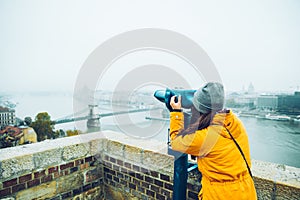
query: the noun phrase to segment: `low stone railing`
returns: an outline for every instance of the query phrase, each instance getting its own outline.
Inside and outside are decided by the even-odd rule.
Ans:
[[[167,154],[167,145],[158,141],[137,139],[122,134],[109,131],[85,134],[53,140],[49,140],[38,143],[8,148],[0,150],[0,199],[71,199],[172,199],[173,179],[173,166],[174,158]],[[287,166],[252,160],[252,169],[259,199],[300,199],[300,169]],[[187,199],[197,199],[197,193],[201,187],[200,180],[200,175],[195,169],[189,176],[187,188]]]

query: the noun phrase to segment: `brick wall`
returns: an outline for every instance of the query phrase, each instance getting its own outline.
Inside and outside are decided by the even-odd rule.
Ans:
[[[108,132],[104,133],[97,132],[78,136],[45,141],[38,143],[4,149],[0,149],[0,199],[53,199],[57,200],[64,199],[122,199],[126,200],[141,199],[149,200],[154,199],[172,199],[173,179],[173,157],[167,154],[167,145],[156,141],[135,139],[119,133]],[[252,169],[259,199],[300,199],[300,169],[292,167],[257,161],[253,161]],[[196,169],[189,174],[187,189],[187,199],[196,199],[200,188],[201,175]]]
[[[102,167],[99,165],[95,165],[96,162],[94,156],[90,156],[85,158],[79,159],[63,164],[39,170],[35,170],[15,178],[7,180],[1,183],[0,197],[12,197],[18,199],[43,199],[47,198],[52,199],[66,199],[72,197],[77,197],[85,199],[89,198],[100,199],[103,195],[102,184],[103,186]]]
[[[125,196],[129,198],[137,197],[139,199],[172,199],[172,178],[168,175],[158,172],[130,162],[125,162],[119,159],[105,155],[104,158],[104,169],[103,167],[104,175],[104,187],[106,198],[111,199],[118,199],[117,196]]]

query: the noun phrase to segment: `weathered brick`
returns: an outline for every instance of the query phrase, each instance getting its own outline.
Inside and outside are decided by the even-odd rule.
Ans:
[[[102,176],[99,180],[100,183],[102,184],[104,182],[104,178]]]
[[[18,184],[17,183],[17,178],[13,179],[3,182],[3,188],[4,188]]]
[[[148,169],[141,167],[140,166],[140,171],[145,174],[148,175],[150,174],[150,171]]]
[[[11,188],[9,188],[11,187],[0,190],[0,197],[4,197],[13,194],[11,192]]]
[[[125,163],[121,160],[117,159],[117,163],[119,166],[123,166],[123,163]]]
[[[161,194],[167,197],[171,198],[171,192],[170,191],[163,188],[161,188]]]
[[[130,163],[126,162],[124,162],[124,166],[129,169],[132,169],[132,165]]]
[[[72,173],[78,171],[78,167],[72,167],[74,168],[70,168],[70,173]]]
[[[88,184],[83,186],[83,190],[84,192],[89,190],[92,189],[92,184]]]
[[[144,176],[138,173],[136,173],[135,177],[140,180],[144,180]]]
[[[170,181],[170,176],[162,174],[160,174],[160,179],[166,181]]]
[[[164,188],[168,189],[169,190],[173,191],[173,185],[166,182],[164,182]]]
[[[121,185],[127,186],[128,185],[126,181],[121,179],[120,182]]]
[[[134,177],[135,177],[135,172],[130,170],[128,170],[128,175]]]
[[[187,185],[187,189],[191,190],[192,191],[200,191],[201,187],[201,185],[199,184],[194,184],[188,183]]]
[[[74,166],[80,166],[80,165],[85,163],[85,160],[83,159],[79,159],[74,161]]]
[[[198,199],[198,194],[194,192],[190,191],[188,191],[188,197],[192,199]]]
[[[116,183],[112,181],[109,181],[109,185],[114,186],[112,187],[116,187]]]
[[[113,177],[113,180],[118,183],[119,183],[119,178],[115,177]]]
[[[106,178],[110,180],[112,180],[112,175],[110,174],[106,174]]]
[[[137,190],[142,193],[145,193],[145,189],[143,187],[139,186],[137,186]]]
[[[110,157],[109,160],[110,162],[115,163],[116,163],[116,159],[112,157]]]
[[[12,193],[16,193],[17,192],[25,189],[26,188],[26,184],[24,183],[20,184],[17,185],[13,186],[12,187]]]
[[[141,193],[136,190],[131,190],[131,194],[136,198],[140,199],[141,195]]]
[[[61,196],[59,195],[56,196],[48,200],[61,200]]]
[[[133,184],[138,185],[140,184],[140,181],[134,178],[132,180]]]
[[[68,168],[74,167],[74,162],[70,162],[65,164],[60,165],[60,170],[64,170]]]
[[[151,184],[151,182],[152,184],[154,180],[152,180],[154,179],[148,176],[145,176],[145,181]]]
[[[150,189],[150,184],[146,182],[143,182],[141,183],[142,187],[143,187],[147,189]]]
[[[54,166],[56,167],[52,167],[48,169],[48,174],[55,173],[53,172],[58,172],[59,168],[58,166]]]
[[[125,180],[129,182],[131,181],[132,177],[127,175],[124,175],[124,180]]]
[[[78,187],[80,188],[77,188],[73,190],[73,194],[74,196],[82,193],[82,187]]]
[[[89,167],[89,164],[87,163],[83,164],[80,165],[80,170],[83,170]]]
[[[33,187],[39,185],[41,183],[40,180],[41,179],[33,179],[35,180],[28,181],[27,184],[27,188]]]
[[[85,162],[90,162],[94,161],[94,157],[92,156],[88,157],[86,157],[85,160]]]
[[[159,173],[155,171],[150,171],[151,176],[154,177],[158,178],[159,177]]]
[[[65,175],[64,174],[63,172],[54,172],[53,175],[54,179],[58,178]]]
[[[104,166],[109,167],[107,168],[112,168],[112,163],[108,162],[105,161],[104,164]]]
[[[129,183],[129,188],[135,190],[136,190],[136,185],[132,183]]]
[[[92,188],[94,188],[101,185],[102,184],[100,179],[97,180],[93,182],[92,183]]]
[[[23,183],[32,179],[32,174],[29,174],[19,177],[19,183]]]
[[[72,192],[67,192],[62,194],[61,195],[62,199],[66,199],[67,198],[72,197]]]
[[[120,172],[117,172],[116,176],[119,178],[122,178],[120,179],[124,178],[124,174]]]
[[[159,200],[165,200],[166,198],[166,197],[160,194],[156,193],[156,199]]]
[[[109,173],[114,176],[116,175],[116,171],[112,170],[109,170]]]
[[[163,185],[163,182],[159,180],[156,180],[155,178],[154,183],[154,184],[160,187],[164,186]]]
[[[120,167],[120,172],[124,173],[128,173],[128,170],[126,168],[122,167]]]
[[[67,169],[63,171],[64,176],[65,176],[70,174],[69,169]]]
[[[35,179],[38,178],[42,177],[46,175],[46,171],[44,170],[40,171],[34,173],[34,177]]]
[[[140,167],[136,165],[133,165],[133,170],[137,172],[140,172]]]
[[[109,173],[110,169],[104,166],[103,168],[104,172]]]
[[[157,193],[159,193],[159,187],[154,185],[150,185],[150,189],[156,192]]]
[[[52,174],[45,176],[41,178],[41,183],[45,183],[50,181],[54,179],[53,178]]]
[[[155,192],[150,190],[146,190],[146,194],[151,197],[154,197],[155,196]]]
[[[116,171],[120,171],[120,170],[119,166],[115,165],[113,165],[113,170]]]

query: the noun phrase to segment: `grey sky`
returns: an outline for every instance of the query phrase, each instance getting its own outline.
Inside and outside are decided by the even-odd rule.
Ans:
[[[139,1],[63,1],[57,0],[41,1],[26,0],[22,1],[0,0],[0,69],[1,76],[0,83],[1,87],[0,91],[17,91],[28,90],[32,91],[43,90],[72,90],[81,67],[91,52],[103,42],[110,38],[123,32],[141,28],[159,28],[172,30],[180,33],[195,41],[204,49],[214,62],[228,90],[240,90],[243,86],[247,88],[251,81],[256,90],[290,90],[300,86],[300,11],[300,0],[272,0],[266,1],[256,0],[242,1],[238,0],[234,1]]]

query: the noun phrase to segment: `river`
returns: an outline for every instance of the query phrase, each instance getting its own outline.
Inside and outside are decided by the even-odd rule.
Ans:
[[[261,119],[252,117],[240,117],[244,124],[248,133],[252,158],[254,159],[283,164],[300,168],[300,123],[294,123]],[[46,93],[42,94],[38,94],[22,94],[10,96],[10,100],[18,105],[15,108],[17,117],[23,119],[27,116],[34,118],[37,113],[47,111],[50,115],[52,120],[73,114],[73,99],[72,95],[63,93],[59,94],[54,94]],[[132,126],[132,124],[122,124],[116,125],[116,119],[112,117],[101,118],[101,130],[107,130],[122,131],[131,135],[130,131],[137,133],[132,137],[140,137],[146,139],[150,138],[162,141],[167,141],[168,121],[148,120],[144,118],[154,113],[144,112],[140,113],[130,114],[130,118],[136,127]],[[55,127],[57,129],[82,129],[86,128],[86,121],[82,121],[77,124],[72,123],[62,124]],[[110,112],[109,108],[99,105],[101,112]],[[129,117],[125,115],[124,117]]]

